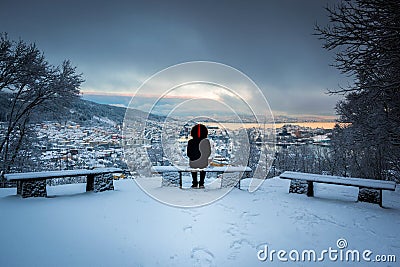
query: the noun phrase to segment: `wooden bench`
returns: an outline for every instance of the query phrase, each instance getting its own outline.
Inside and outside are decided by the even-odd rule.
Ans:
[[[205,168],[201,169],[197,168],[193,168],[185,166],[154,166],[150,169],[152,173],[159,173],[178,172],[179,174],[179,185],[181,189],[182,187],[182,173],[185,172],[197,172],[201,171],[210,172],[215,172],[220,174],[225,173],[246,172],[251,172],[252,170],[250,167],[246,166],[209,166]],[[240,189],[240,179],[238,185]]]
[[[359,188],[358,201],[361,201],[379,204],[382,208],[382,190],[387,190],[394,191],[396,187],[396,183],[392,181],[387,181],[370,179],[346,177],[323,175],[295,172],[290,171],[286,171],[280,175],[280,179],[290,179],[291,183],[289,193],[307,193],[307,196],[311,197],[314,196],[314,189],[313,182],[321,183],[341,185],[348,186],[354,186]]]
[[[22,196],[23,198],[30,197],[47,197],[46,184],[47,179],[71,177],[83,176],[87,176],[86,191],[93,191],[97,192],[114,189],[112,173],[121,173],[123,169],[115,168],[97,168],[93,169],[81,169],[73,170],[53,171],[33,172],[19,173],[5,174],[4,176],[7,181],[17,181],[17,194]]]

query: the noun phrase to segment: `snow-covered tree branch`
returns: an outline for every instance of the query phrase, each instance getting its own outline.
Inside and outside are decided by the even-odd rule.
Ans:
[[[360,0],[350,1],[346,0],[333,7],[327,7],[331,24],[325,27],[316,26],[316,33],[324,42],[324,48],[335,51],[336,57],[335,66],[345,74],[354,78],[354,83],[347,88],[331,89],[330,93],[341,93],[345,95],[344,99],[338,103],[336,109],[341,121],[348,125],[336,130],[336,139],[342,139],[338,150],[349,155],[351,154],[353,158],[346,161],[352,169],[352,175],[356,176],[373,177],[377,179],[400,179],[400,20],[400,2],[395,0]]]
[[[79,96],[79,86],[83,82],[82,75],[76,73],[76,68],[72,66],[69,61],[65,61],[59,66],[54,66],[47,62],[42,52],[37,48],[35,44],[28,44],[21,40],[17,41],[9,40],[8,35],[4,33],[0,35],[0,93],[6,96],[8,105],[7,114],[3,115],[6,119],[5,125],[0,143],[0,150],[1,164],[0,168],[4,173],[9,171],[22,145],[26,132],[26,128],[32,115],[39,108],[50,107],[54,110],[60,109],[60,107],[68,106],[74,99]]]

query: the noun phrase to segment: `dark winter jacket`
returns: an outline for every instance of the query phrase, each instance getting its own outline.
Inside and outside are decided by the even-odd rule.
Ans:
[[[208,131],[206,127],[202,124],[198,124],[192,128],[191,133],[192,139],[188,141],[187,151],[187,155],[190,159],[189,166],[193,168],[204,168],[208,166],[208,158],[211,153],[211,148],[209,140],[207,139]]]

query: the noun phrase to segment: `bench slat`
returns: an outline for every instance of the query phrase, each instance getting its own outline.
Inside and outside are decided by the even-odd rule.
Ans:
[[[217,172],[227,172],[225,173],[234,172],[251,172],[252,170],[250,167],[246,166],[217,166],[219,167],[210,166],[204,169],[192,168],[185,166],[154,166],[150,169],[152,173],[175,172],[189,172],[196,171]]]
[[[71,170],[53,171],[33,172],[19,173],[5,174],[5,178],[9,181],[15,180],[36,179],[59,178],[68,177],[81,176],[92,175],[96,175],[110,173],[119,173],[123,170],[119,168],[97,168],[95,169],[83,169]]]
[[[386,181],[369,179],[346,177],[334,176],[305,173],[297,172],[286,171],[280,175],[280,178],[285,179],[292,179],[308,181],[324,183],[342,185],[355,186],[367,188],[377,189],[381,189],[394,191],[396,187],[396,183],[392,181]]]

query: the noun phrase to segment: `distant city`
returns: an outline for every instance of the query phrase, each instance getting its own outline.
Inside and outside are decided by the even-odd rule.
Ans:
[[[125,176],[138,174],[144,163],[147,156],[152,165],[164,165],[183,164],[187,163],[186,154],[186,146],[192,125],[187,124],[175,135],[173,131],[169,131],[175,143],[168,142],[161,134],[162,129],[159,122],[148,121],[144,134],[138,132],[136,136],[124,136],[122,132],[122,126],[109,120],[103,119],[103,123],[99,124],[97,118],[96,123],[82,125],[70,121],[63,124],[56,122],[48,121],[32,125],[37,136],[34,143],[32,143],[32,148],[39,153],[32,154],[31,160],[38,163],[40,170],[63,170],[81,168],[110,167],[119,167],[125,170]],[[299,146],[308,145],[330,147],[331,129],[305,127],[293,124],[285,124],[276,129],[275,138],[275,144],[280,150],[293,146]],[[235,164],[234,149],[235,145],[230,137],[236,132],[209,125],[209,137],[213,144],[213,165],[228,165]],[[249,127],[248,131],[251,140],[259,144],[265,141],[264,136]],[[125,157],[123,150],[124,146],[129,148],[136,147],[135,155]],[[130,166],[133,173],[128,172],[127,160]],[[138,150],[143,152],[138,154]]]

